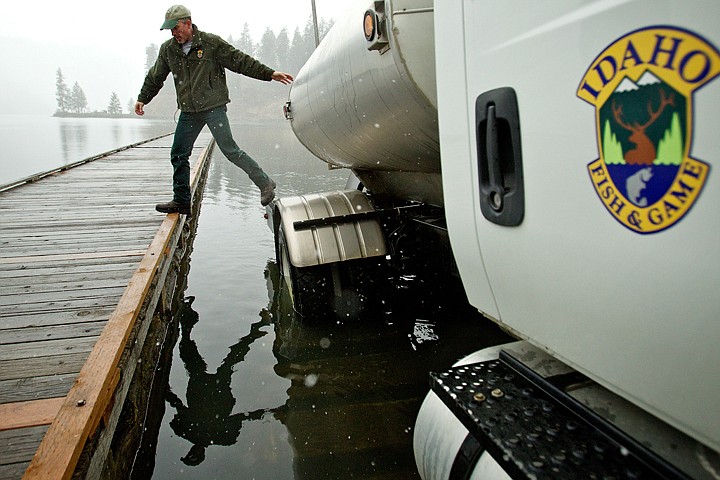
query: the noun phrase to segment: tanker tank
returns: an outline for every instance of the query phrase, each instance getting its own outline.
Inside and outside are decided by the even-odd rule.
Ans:
[[[359,0],[350,7],[357,15],[349,15],[334,25],[297,76],[290,92],[288,116],[297,139],[312,153],[332,166],[350,168],[371,192],[388,194],[392,197],[442,206],[442,196],[435,74],[433,16],[432,0],[396,0],[376,1]]]

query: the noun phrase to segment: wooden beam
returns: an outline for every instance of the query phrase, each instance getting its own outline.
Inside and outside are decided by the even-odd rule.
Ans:
[[[52,423],[65,399],[64,397],[5,404],[0,404],[0,431],[44,425],[48,425]]]
[[[53,255],[47,255],[8,257],[0,258],[0,264],[25,263],[57,261],[82,259],[101,258],[107,258],[133,256],[141,256],[146,252],[139,250],[133,250],[129,251],[100,252],[90,253],[69,254]]]

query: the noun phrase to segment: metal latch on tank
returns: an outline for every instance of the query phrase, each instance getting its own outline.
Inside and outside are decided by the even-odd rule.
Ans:
[[[291,102],[289,101],[284,104],[283,109],[284,116],[286,120],[291,120],[293,119],[291,107]]]

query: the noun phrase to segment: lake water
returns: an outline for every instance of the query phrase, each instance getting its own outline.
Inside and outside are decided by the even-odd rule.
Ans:
[[[417,479],[411,443],[415,417],[428,387],[428,371],[446,369],[458,359],[482,347],[500,342],[506,338],[461,301],[423,302],[429,296],[414,289],[412,282],[383,295],[392,295],[393,307],[373,318],[304,323],[298,320],[279,288],[273,237],[264,219],[258,192],[246,175],[215,150],[210,168],[190,262],[184,306],[177,319],[182,326],[170,365],[158,366],[167,380],[160,393],[161,411],[147,420],[145,441],[137,456],[126,460],[134,465],[132,478],[160,480],[181,479]],[[279,196],[343,188],[348,173],[343,170],[330,171],[297,142],[286,122],[270,126],[232,125],[236,140],[277,181]],[[173,123],[139,120],[85,120],[59,121],[51,119],[42,135],[59,142],[43,151],[44,160],[57,159],[41,165],[16,156],[12,160],[44,170],[75,160],[69,153],[88,156],[149,136]],[[28,152],[35,141],[11,147],[18,152]],[[52,129],[68,132],[85,131],[83,135],[62,134]],[[0,136],[9,141],[7,127],[2,127]],[[35,173],[26,169],[19,176]]]

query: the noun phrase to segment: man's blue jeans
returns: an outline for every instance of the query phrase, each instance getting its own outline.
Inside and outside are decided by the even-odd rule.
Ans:
[[[224,105],[210,110],[199,112],[181,112],[175,131],[174,141],[171,150],[171,160],[173,167],[173,199],[176,203],[187,204],[191,203],[190,180],[190,170],[189,159],[195,142],[203,127],[207,124],[221,151],[232,163],[243,169],[258,188],[262,188],[269,182],[269,178],[258,164],[237,145],[232,136],[231,130],[227,116],[227,109]]]

